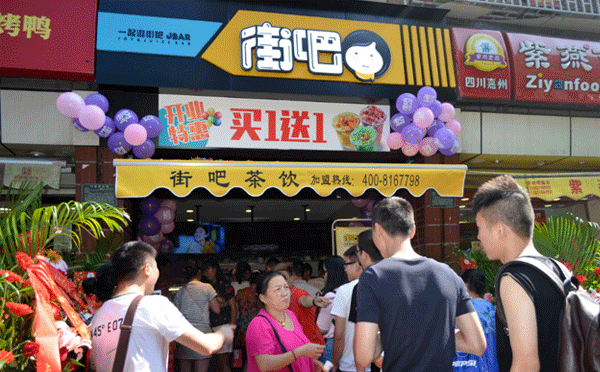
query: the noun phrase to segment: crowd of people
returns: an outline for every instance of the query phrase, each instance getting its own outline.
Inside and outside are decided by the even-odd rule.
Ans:
[[[281,262],[270,258],[263,272],[253,272],[248,262],[238,262],[233,278],[228,277],[214,259],[206,259],[186,273],[188,280],[172,301],[160,295],[151,296],[159,274],[156,262],[156,252],[150,245],[139,241],[126,243],[98,273],[92,290],[103,304],[91,320],[90,328],[93,344],[91,361],[97,372],[111,371],[122,322],[129,305],[137,295],[145,295],[135,313],[124,371],[167,371],[168,344],[177,341],[176,357],[180,371],[208,371],[212,359],[216,371],[230,371],[234,368],[249,372],[268,371],[291,372],[336,371],[345,372],[382,371],[557,371],[558,327],[562,300],[546,279],[533,269],[521,266],[500,272],[497,293],[504,307],[498,310],[482,296],[487,285],[485,275],[476,269],[466,270],[460,277],[449,266],[418,254],[410,243],[416,232],[413,208],[404,198],[390,197],[379,202],[373,211],[372,228],[359,234],[356,244],[339,256],[328,257],[319,263],[319,274],[313,279],[311,266],[297,259]],[[528,196],[510,176],[502,176],[485,183],[476,194],[473,205],[483,249],[488,257],[505,263],[528,254],[546,262],[531,243],[534,219],[532,206]]]

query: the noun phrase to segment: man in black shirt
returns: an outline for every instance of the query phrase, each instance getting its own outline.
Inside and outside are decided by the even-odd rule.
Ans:
[[[560,314],[564,300],[547,277],[535,269],[523,266],[514,267],[500,271],[499,286],[496,290],[504,309],[497,308],[496,332],[498,364],[501,372],[538,371],[558,371],[559,330]],[[556,270],[548,258],[542,257],[533,245],[534,213],[529,196],[509,175],[494,178],[482,185],[474,196],[473,205],[478,231],[478,237],[488,258],[492,260],[498,259],[504,264],[522,256],[535,256]]]

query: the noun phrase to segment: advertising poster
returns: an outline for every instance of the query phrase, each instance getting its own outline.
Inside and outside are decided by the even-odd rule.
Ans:
[[[159,116],[163,124],[163,130],[159,138],[159,147],[195,148],[221,148],[298,150],[389,151],[385,141],[390,132],[389,117],[389,105],[377,104],[349,104],[285,101],[192,96],[161,94],[159,98]]]

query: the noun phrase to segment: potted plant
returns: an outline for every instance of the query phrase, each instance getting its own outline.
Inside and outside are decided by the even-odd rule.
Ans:
[[[129,220],[129,215],[123,210],[107,204],[91,202],[82,203],[70,201],[50,206],[42,206],[41,199],[44,186],[40,183],[36,185],[26,184],[17,189],[0,187],[0,193],[6,191],[4,209],[0,216],[0,291],[2,291],[0,302],[0,371],[35,371],[41,356],[52,359],[59,356],[59,350],[46,350],[48,343],[38,344],[34,339],[34,318],[39,322],[37,315],[44,310],[52,309],[55,320],[63,316],[61,309],[70,305],[64,301],[44,301],[49,296],[47,288],[53,289],[57,285],[50,275],[43,276],[45,272],[42,257],[46,248],[52,247],[53,239],[59,236],[69,236],[76,248],[80,248],[82,232],[87,232],[97,239],[105,236],[106,232],[122,232]],[[67,358],[65,353],[58,362],[54,360],[48,364],[48,371],[72,370],[74,366]],[[40,277],[30,277],[34,269],[41,274]],[[50,334],[57,335],[57,329],[50,329]],[[62,330],[58,334],[63,338],[66,332]],[[39,286],[43,278],[44,286]],[[46,327],[37,329],[48,331]]]

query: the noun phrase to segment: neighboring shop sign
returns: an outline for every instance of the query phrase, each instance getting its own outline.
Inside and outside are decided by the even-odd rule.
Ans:
[[[435,190],[431,190],[429,197],[430,198],[429,207],[434,208],[454,208],[456,205],[456,199],[452,197],[441,197]]]
[[[10,186],[14,188],[18,188],[23,184],[37,184],[43,181],[43,184],[55,189],[60,189],[60,184],[61,166],[60,162],[45,161],[33,162],[5,161],[0,166],[0,170],[3,170],[2,179],[3,186]]]
[[[115,184],[81,184],[82,202],[89,202],[91,201],[100,203],[104,203],[112,205],[116,207],[117,205],[117,200],[115,194]]]
[[[117,159],[113,161],[117,169],[116,182],[116,197],[146,197],[158,188],[166,188],[179,197],[185,197],[197,188],[204,188],[213,195],[219,197],[226,195],[232,188],[241,188],[251,196],[260,196],[269,188],[277,189],[287,196],[294,196],[304,188],[312,188],[319,196],[328,196],[339,188],[344,189],[352,196],[360,196],[369,188],[377,189],[383,196],[390,196],[400,189],[406,189],[415,197],[421,196],[427,189],[434,189],[442,196],[462,197],[466,169],[465,165],[428,165],[305,163],[286,163],[207,161],[174,161],[128,160]]]
[[[511,74],[506,46],[501,32],[497,31],[452,28],[452,38],[455,46],[454,51],[454,58],[456,69],[459,96],[464,98],[497,99],[509,100],[511,96]]]
[[[42,1],[0,1],[0,43],[2,52],[0,54],[0,76],[19,76],[79,80],[93,80],[94,66],[97,0],[78,0],[75,7],[72,2],[56,0],[46,0]]]
[[[507,33],[506,37],[509,48],[512,53],[512,71],[514,79],[514,100],[582,104],[600,104],[600,42],[596,42],[554,38],[531,35]]]
[[[196,57],[220,27],[222,23],[183,19],[167,18],[103,12],[98,12],[97,50],[105,51],[167,55],[186,57]]]
[[[159,137],[159,147],[198,148],[234,148],[300,150],[390,151],[385,141],[390,132],[388,105],[367,105],[247,99],[160,94],[159,99],[159,117],[163,124],[163,130]]]
[[[446,62],[446,55],[451,50],[446,29],[443,38],[441,29],[437,29],[412,26],[410,33],[409,27],[392,24],[359,21],[239,10],[202,55],[203,59],[233,75],[269,78],[277,78],[399,85],[414,85],[413,64],[419,82],[425,76],[431,86],[454,86],[453,76],[447,79],[446,73],[454,75],[451,59]]]
[[[570,176],[568,175],[564,177],[518,177],[514,179],[527,190],[531,198],[539,198],[547,201],[551,201],[560,197],[565,196],[575,200],[581,199],[589,195],[595,195],[600,196],[600,176],[594,176],[576,175]]]

